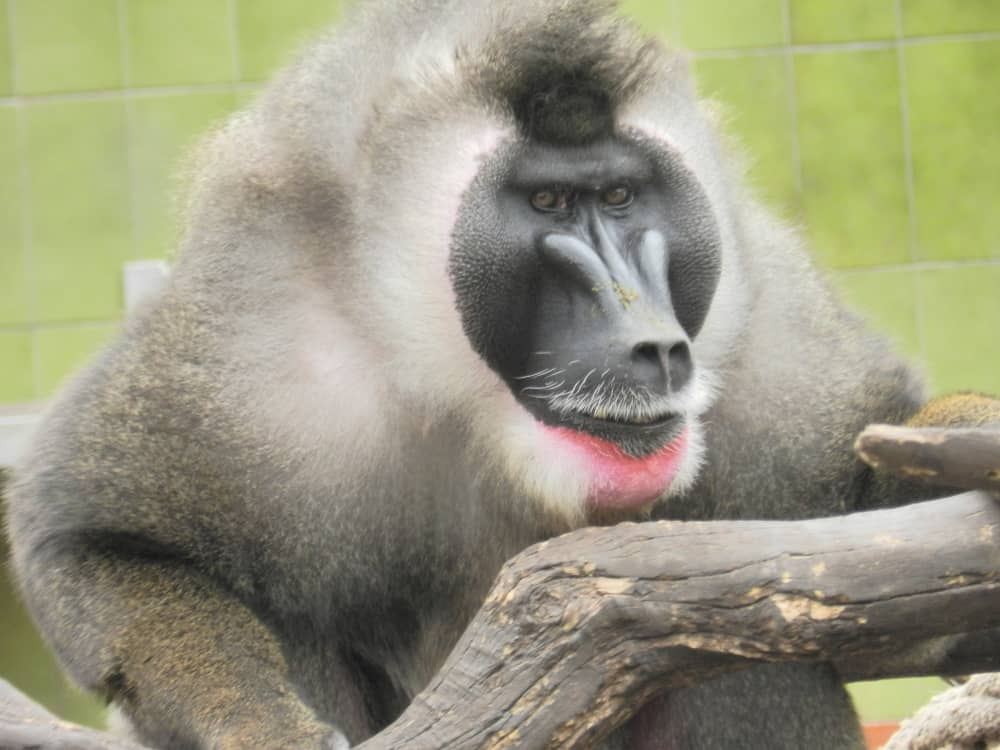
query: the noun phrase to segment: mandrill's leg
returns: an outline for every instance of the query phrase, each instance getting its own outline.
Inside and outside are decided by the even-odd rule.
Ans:
[[[117,552],[52,541],[22,554],[18,564],[21,580],[30,582],[25,591],[27,601],[67,671],[85,687],[101,692],[125,714],[138,739],[156,748],[312,748],[316,750],[348,747],[340,732],[318,720],[289,683],[286,661],[274,635],[245,605],[186,564],[156,556],[123,556]],[[344,705],[361,704],[352,698],[345,684]]]
[[[863,750],[864,743],[857,717],[847,692],[833,669],[826,665],[804,664],[766,664],[718,678],[694,687],[678,690],[659,696],[641,709],[616,737],[617,744],[609,744],[606,750],[802,750]]]

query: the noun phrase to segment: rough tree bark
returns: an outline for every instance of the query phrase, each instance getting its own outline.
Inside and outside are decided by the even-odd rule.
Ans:
[[[504,566],[488,598],[436,678],[395,723],[360,747],[375,749],[591,748],[656,692],[688,685],[762,661],[831,661],[850,679],[997,670],[1000,662],[1000,504],[980,491],[901,508],[807,521],[659,522],[584,529],[527,549]],[[876,427],[859,437],[859,453],[869,462],[893,473],[936,479],[950,485],[994,490],[1000,473],[1000,433],[977,430],[919,430]],[[135,750],[135,745],[55,720],[9,689],[0,691],[0,748]]]
[[[1000,429],[960,428],[911,428],[889,425],[871,425],[856,439],[855,450],[859,456],[875,469],[908,479],[916,479],[943,486],[968,489],[979,489],[1000,493]]]

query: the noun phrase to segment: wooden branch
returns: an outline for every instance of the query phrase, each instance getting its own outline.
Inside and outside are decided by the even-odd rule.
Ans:
[[[915,428],[886,425],[871,425],[862,432],[854,446],[859,456],[875,469],[907,479],[917,479],[934,484],[963,489],[979,489],[1000,493],[1000,429],[969,429]]]
[[[0,749],[5,750],[141,750],[139,745],[103,732],[98,731],[60,720],[13,688],[9,683],[0,679]]]
[[[947,666],[943,636],[1000,627],[1000,506],[984,493],[969,493],[943,500],[843,517],[793,522],[659,522],[584,529],[532,547],[506,565],[483,606],[437,677],[394,724],[360,747],[440,750],[444,748],[589,748],[659,691],[695,683],[758,661],[824,661],[878,664],[883,676],[936,672]],[[25,707],[0,693],[0,747],[124,749],[134,746],[28,713]],[[928,649],[895,647],[899,643],[929,645]]]
[[[1000,507],[985,494],[971,493],[943,500],[837,518],[790,522],[732,522],[624,524],[611,529],[584,529],[530,548],[505,566],[491,594],[437,677],[393,725],[361,746],[367,750],[386,748],[590,748],[658,691],[689,685],[758,661],[841,661],[879,660],[888,670],[898,663],[906,674],[918,673],[919,649],[896,650],[893,643],[940,645],[940,636],[1000,626]],[[941,666],[941,649],[932,649],[933,670]]]
[[[1000,504],[980,491],[895,509],[806,521],[659,522],[584,529],[529,548],[504,566],[489,596],[437,676],[395,723],[360,747],[417,750],[591,748],[657,692],[693,684],[762,661],[834,662],[845,676],[869,678],[996,669],[1000,645]],[[874,463],[906,476],[922,476],[951,484],[991,482],[996,455],[958,448],[970,444],[920,430],[929,440],[878,428],[863,435],[858,448]],[[0,748],[135,750],[136,745],[56,720],[8,688],[0,690]],[[978,446],[984,432],[967,435]],[[939,449],[948,454],[945,460],[933,459]]]

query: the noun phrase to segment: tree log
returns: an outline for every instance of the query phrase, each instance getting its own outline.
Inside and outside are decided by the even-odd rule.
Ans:
[[[980,491],[962,495],[893,509],[809,521],[658,522],[583,529],[529,548],[505,565],[487,599],[437,676],[395,723],[360,747],[417,750],[591,748],[654,695],[761,662],[832,662],[847,680],[1000,670],[1000,505]],[[1000,491],[1000,431],[901,428],[877,425],[861,434],[855,449],[868,464],[898,476],[971,489]],[[0,680],[0,750],[136,750],[138,746],[113,736],[61,722]]]
[[[913,428],[889,425],[871,425],[856,439],[855,450],[859,456],[875,469],[906,479],[913,479],[948,487],[966,489],[979,489],[1000,493],[1000,429]]]
[[[0,679],[0,750],[142,750],[139,745],[109,734],[60,720],[13,688],[9,683]]]
[[[895,509],[805,521],[655,522],[583,529],[529,548],[504,566],[488,598],[437,677],[395,723],[360,747],[374,749],[591,748],[657,692],[694,683],[762,661],[832,661],[853,676],[879,677],[988,669],[998,641],[989,632],[971,660],[959,634],[1000,627],[1000,506],[987,494],[975,492]],[[35,715],[0,692],[0,748],[84,748],[124,750],[135,746]]]
[[[584,529],[530,548],[505,565],[490,595],[437,677],[395,723],[361,748],[589,748],[657,692],[688,685],[761,661],[830,661],[850,666],[865,662],[881,676],[951,671],[946,654],[958,643],[943,637],[1000,627],[1000,507],[984,493],[971,493],[942,500],[837,518],[789,522],[662,522]]]

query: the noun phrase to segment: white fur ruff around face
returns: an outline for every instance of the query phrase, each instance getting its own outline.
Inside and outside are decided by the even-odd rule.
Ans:
[[[468,457],[486,476],[509,484],[514,494],[528,497],[572,526],[585,523],[595,468],[558,442],[518,403],[500,377],[474,351],[464,332],[448,271],[453,230],[464,195],[486,160],[515,135],[511,126],[487,120],[482,114],[473,114],[463,121],[461,117],[430,131],[389,167],[393,175],[371,174],[371,185],[395,184],[397,188],[390,194],[366,190],[367,199],[383,209],[373,214],[363,242],[379,262],[365,273],[367,328],[394,344],[379,376],[388,382],[390,391],[426,426],[454,414],[465,415],[470,434]],[[711,353],[728,345],[732,331],[718,330],[711,310],[702,335],[693,343],[697,364],[692,382],[680,393],[670,397],[669,412],[682,415],[687,431],[686,447],[674,477],[657,500],[684,492],[696,479],[705,447],[700,417],[714,401],[715,379],[710,365]],[[659,131],[648,134],[661,140],[666,137]],[[406,189],[409,184],[425,186],[419,190]],[[392,217],[392,223],[380,220],[380,216]],[[731,277],[723,270],[723,284]]]

